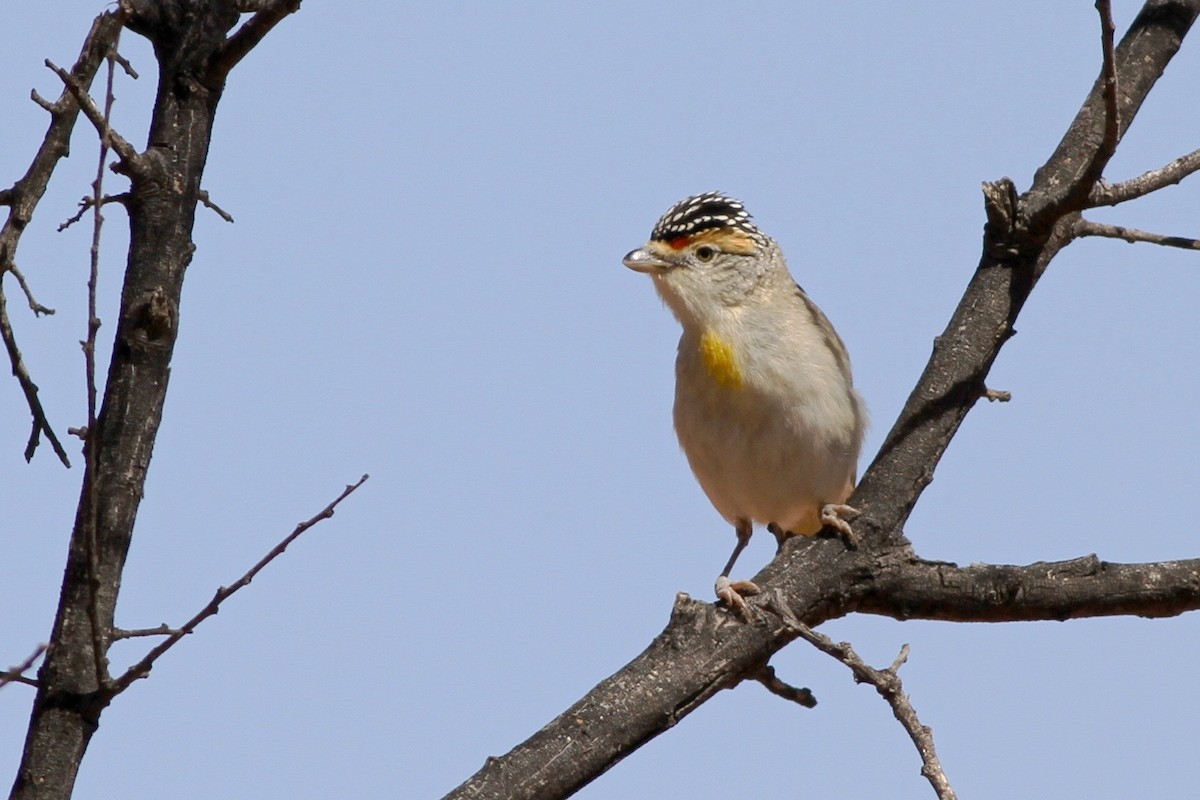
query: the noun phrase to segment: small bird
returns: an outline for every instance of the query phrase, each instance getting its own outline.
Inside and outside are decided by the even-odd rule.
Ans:
[[[758,591],[750,581],[730,583],[729,573],[751,537],[754,523],[766,524],[781,544],[789,535],[814,535],[826,525],[834,527],[852,544],[856,538],[845,518],[858,513],[845,503],[855,486],[857,462],[867,422],[864,402],[853,386],[849,356],[833,325],[792,278],[779,245],[757,228],[741,202],[714,191],[686,198],[672,206],[655,225],[648,242],[622,259],[627,268],[651,275],[656,289],[682,326],[676,362],[674,424],[681,447],[698,482],[719,513],[735,528],[737,543],[715,586],[717,596],[742,617],[748,613],[742,595]]]

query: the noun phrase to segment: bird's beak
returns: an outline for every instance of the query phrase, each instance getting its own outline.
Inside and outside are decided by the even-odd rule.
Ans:
[[[665,271],[671,267],[670,263],[654,255],[644,248],[639,248],[628,253],[623,260],[624,265],[633,270],[644,273],[653,273]]]

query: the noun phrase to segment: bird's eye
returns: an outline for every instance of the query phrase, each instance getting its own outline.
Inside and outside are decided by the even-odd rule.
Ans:
[[[716,253],[714,248],[703,244],[694,251],[697,259],[703,262],[707,262],[712,260]]]

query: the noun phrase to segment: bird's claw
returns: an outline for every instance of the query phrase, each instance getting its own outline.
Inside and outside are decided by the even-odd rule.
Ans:
[[[760,594],[761,590],[757,585],[750,581],[741,581],[731,582],[727,576],[722,575],[716,580],[715,587],[716,596],[722,601],[736,614],[745,621],[750,621],[751,618],[749,608],[743,597]]]
[[[851,506],[844,504],[826,504],[821,508],[820,519],[823,525],[834,528],[841,535],[849,549],[857,549],[861,541],[860,537],[854,531],[846,518],[853,519],[861,513]]]

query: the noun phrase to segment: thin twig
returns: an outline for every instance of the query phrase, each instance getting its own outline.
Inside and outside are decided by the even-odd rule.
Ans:
[[[102,212],[103,186],[105,166],[109,151],[108,138],[101,133],[96,175],[92,185],[93,230],[89,253],[89,275],[87,283],[88,315],[85,341],[81,342],[85,363],[87,426],[88,431],[97,431],[97,397],[95,353],[97,333],[101,324],[97,314],[97,294],[101,235],[104,219]],[[84,451],[86,466],[84,479],[88,513],[87,538],[89,573],[89,595],[87,609],[91,630],[93,657],[97,686],[103,686],[107,678],[107,650],[110,633],[108,626],[102,624],[98,608],[98,596],[101,581],[99,567],[98,536],[99,519],[97,483],[97,445],[95,441],[84,440]],[[101,130],[111,130],[111,115],[114,98],[115,61],[110,57],[107,61],[106,91]],[[110,52],[115,51],[119,41],[119,35],[110,48]]]
[[[114,641],[123,639],[154,636],[168,636],[181,632],[177,629],[172,628],[165,623],[163,623],[158,626],[153,628],[130,629],[112,628],[111,637]]]
[[[207,618],[216,614],[220,606],[226,599],[251,582],[256,575],[276,558],[282,554],[292,542],[309,529],[321,521],[332,517],[337,506],[364,483],[370,476],[365,474],[355,483],[346,486],[342,493],[321,511],[309,519],[297,525],[295,529],[240,578],[228,587],[220,587],[206,606],[180,627],[172,631],[168,638],[155,647],[140,661],[111,683],[108,688],[109,695],[114,696],[124,691],[135,681],[148,675],[154,664],[160,657]]]
[[[997,390],[989,388],[985,388],[983,397],[990,402],[1010,402],[1012,397],[1011,392],[1004,390]]]
[[[1180,183],[1186,177],[1200,170],[1200,148],[1176,159],[1162,167],[1148,171],[1135,178],[1115,184],[1109,184],[1102,180],[1093,188],[1087,207],[1113,206],[1146,195],[1163,188]]]
[[[24,176],[9,189],[4,190],[5,200],[12,210],[0,230],[0,275],[10,271],[16,276],[35,314],[52,312],[35,300],[24,277],[16,267],[16,253],[21,235],[27,228],[57,164],[68,153],[70,137],[79,111],[69,87],[64,89],[58,101],[51,103],[32,90],[31,98],[52,116],[43,141]],[[62,463],[70,468],[70,461],[47,419],[37,394],[37,389],[22,358],[7,312],[2,284],[0,284],[0,335],[6,347],[12,371],[22,389],[32,416],[32,429],[25,451],[25,458],[30,461],[44,433]],[[88,85],[122,26],[120,14],[105,13],[96,18],[72,69],[72,80],[78,89]]]
[[[1101,19],[1102,69],[1104,84],[1102,92],[1105,109],[1104,130],[1102,142],[1095,152],[1089,170],[1095,169],[1095,181],[1099,180],[1104,168],[1115,153],[1119,139],[1120,121],[1118,103],[1118,86],[1115,63],[1114,44],[1115,27],[1112,15],[1111,0],[1096,0],[1095,7]]]
[[[1079,217],[1072,230],[1075,237],[1100,237],[1121,239],[1130,243],[1143,242],[1190,250],[1200,250],[1200,240],[1192,238],[1163,235],[1132,228],[1095,222]]]
[[[131,78],[135,80],[140,77],[138,73],[133,67],[129,61],[119,54],[114,47],[109,53],[108,58],[121,66],[126,74]]]
[[[890,667],[883,670],[875,669],[864,662],[847,642],[837,643],[826,636],[802,624],[796,631],[799,636],[848,667],[857,683],[870,683],[889,704],[895,717],[903,726],[919,752],[923,762],[922,773],[930,783],[940,800],[956,800],[956,795],[945,774],[936,754],[931,729],[921,724],[913,707],[904,692],[898,673],[899,669],[907,659],[910,645],[905,644]]]
[[[96,202],[94,198],[85,196],[80,201],[78,211],[58,226],[57,232],[62,232],[81,220],[85,213],[95,206]],[[99,203],[100,207],[114,202],[124,204],[128,201],[130,196],[126,191],[115,195],[106,195],[101,198]]]
[[[199,202],[213,211],[224,220],[229,223],[233,223],[235,218],[215,203],[211,199],[207,190],[199,189],[197,197]]]
[[[30,669],[37,660],[47,650],[47,644],[43,643],[37,646],[32,654],[20,664],[0,673],[0,689],[10,683],[16,682],[36,687],[38,684],[36,680],[24,677],[24,673]]]
[[[13,374],[20,385],[32,417],[32,427],[24,453],[26,461],[31,461],[43,433],[63,464],[69,468],[70,462],[65,450],[47,419],[45,411],[38,396],[38,387],[34,382],[25,364],[15,336],[7,310],[2,281],[0,281],[0,337],[3,341],[8,354]]]
[[[24,276],[23,272],[17,267],[15,263],[11,263],[8,267],[7,271],[13,275],[16,279],[26,297],[28,305],[35,316],[46,315],[54,315],[55,309],[44,306],[33,296],[32,291]]]

